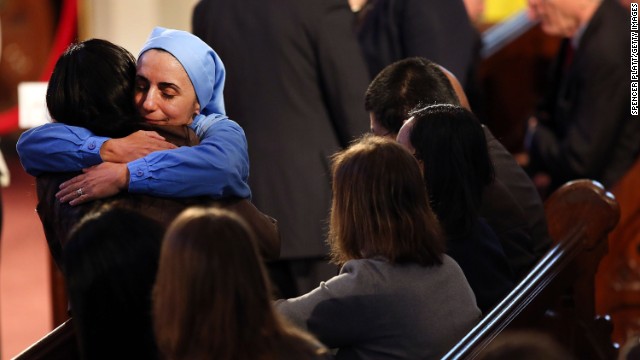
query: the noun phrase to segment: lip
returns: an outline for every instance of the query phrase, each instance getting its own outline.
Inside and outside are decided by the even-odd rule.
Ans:
[[[154,125],[163,125],[167,123],[167,120],[165,119],[159,120],[144,118],[144,121],[149,124]]]

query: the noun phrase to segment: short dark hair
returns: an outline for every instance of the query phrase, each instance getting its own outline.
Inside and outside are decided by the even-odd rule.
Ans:
[[[333,156],[333,197],[330,220],[329,241],[334,262],[341,264],[349,260],[381,256],[393,263],[414,262],[427,266],[441,263],[445,244],[440,226],[435,215],[429,206],[427,193],[417,161],[403,146],[392,140],[381,137],[366,135],[347,149]]]
[[[459,100],[448,78],[436,63],[421,57],[411,57],[393,63],[384,68],[374,79],[369,86],[365,94],[365,110],[374,114],[376,120],[385,128],[393,133],[398,133],[404,121],[408,118],[408,114],[412,109],[438,103],[445,103],[459,105]]]
[[[110,137],[126,136],[141,126],[142,122],[135,105],[134,99],[136,64],[133,55],[125,49],[108,41],[99,39],[92,39],[70,45],[57,61],[49,82],[46,95],[47,106],[52,119],[65,124],[87,128],[95,134]]]
[[[482,126],[473,113],[461,107],[452,105],[434,105],[411,112],[414,119],[409,139],[415,150],[415,156],[424,163],[424,177],[433,208],[442,223],[449,238],[455,239],[469,234],[477,219],[484,187],[494,180],[494,172]]]

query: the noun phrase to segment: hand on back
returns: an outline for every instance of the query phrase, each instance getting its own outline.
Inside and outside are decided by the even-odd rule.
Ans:
[[[66,202],[73,206],[88,202],[94,200],[115,195],[121,191],[126,189],[129,181],[129,173],[126,164],[122,163],[105,162],[100,164],[83,170],[83,174],[77,176],[65,182],[60,185],[60,191],[56,194],[56,198],[63,203]]]
[[[100,150],[100,156],[104,162],[126,163],[143,157],[155,151],[174,149],[176,146],[166,141],[166,139],[154,131],[148,131],[140,130],[122,138],[116,138],[108,140],[103,144]]]

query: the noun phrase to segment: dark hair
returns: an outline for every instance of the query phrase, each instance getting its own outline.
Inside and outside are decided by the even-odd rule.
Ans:
[[[469,235],[477,219],[484,187],[494,180],[494,169],[489,155],[486,141],[481,124],[471,112],[461,107],[452,105],[434,105],[412,112],[414,119],[409,139],[415,150],[415,156],[424,163],[424,179],[431,201],[431,205],[442,223],[449,238],[453,239]]]
[[[304,340],[312,338],[286,324],[273,309],[270,298],[271,290],[264,266],[259,255],[254,235],[245,221],[233,213],[222,209],[193,207],[184,211],[172,222],[164,238],[157,280],[153,293],[154,328],[160,351],[171,360],[190,359],[307,359],[313,351]]]
[[[365,95],[365,110],[374,114],[376,121],[392,133],[398,133],[404,121],[408,118],[408,114],[412,109],[438,103],[447,103],[459,105],[459,100],[449,80],[439,66],[431,61],[421,57],[411,57],[393,63],[384,68],[374,79],[369,86]]]
[[[151,316],[151,293],[157,269],[161,242],[164,228],[157,222],[135,211],[106,205],[99,210],[86,215],[70,233],[69,240],[63,251],[63,268],[71,304],[71,312],[79,341],[82,359],[111,359],[121,357],[124,352],[133,358],[153,358],[157,356],[157,348],[154,340]]]
[[[372,258],[378,256],[386,257],[391,263],[414,262],[427,266],[440,263],[444,249],[444,241],[438,221],[428,204],[428,197],[417,162],[407,150],[395,141],[380,137],[365,136],[351,146],[333,157],[333,197],[330,220],[329,241],[334,262],[341,264],[351,259]]]
[[[46,95],[47,106],[52,119],[58,122],[86,128],[98,136],[119,137],[127,135],[143,126],[134,102],[136,64],[133,55],[125,49],[108,41],[99,39],[91,39],[70,45],[57,61],[49,82]]]

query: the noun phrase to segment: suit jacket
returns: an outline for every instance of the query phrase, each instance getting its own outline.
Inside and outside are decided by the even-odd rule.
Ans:
[[[331,197],[329,157],[368,129],[368,117],[363,108],[363,96],[368,84],[368,78],[353,30],[353,15],[345,0],[201,0],[193,11],[193,32],[211,46],[226,64],[227,76],[225,94],[227,113],[243,127],[248,141],[251,166],[249,181],[253,195],[252,200],[258,208],[278,219],[282,240],[281,258],[286,259],[323,256],[327,254],[325,231]]]
[[[485,218],[502,243],[505,253],[517,279],[522,278],[545,253],[551,246],[543,204],[538,192],[530,178],[509,152],[493,135],[487,127],[483,126],[489,152],[495,171],[495,181],[484,189],[483,194],[480,215]]]
[[[486,314],[512,290],[516,283],[516,279],[502,246],[499,240],[494,232],[484,219],[480,218],[475,223],[472,233],[467,236],[447,239],[447,254],[457,262],[463,271],[476,298],[476,302],[482,313]]]
[[[588,178],[598,180],[607,188],[612,187],[632,165],[640,149],[640,122],[636,116],[630,116],[630,55],[629,14],[617,1],[604,0],[587,25],[580,39],[571,64],[567,69],[563,68],[571,41],[566,38],[557,64],[550,96],[538,117],[540,122],[533,136],[530,152],[533,170],[547,171],[552,179],[552,190],[567,181],[579,178]]]
[[[472,73],[479,48],[477,46],[478,35],[471,23],[462,0],[369,0],[359,16],[358,36],[372,79],[386,66],[405,57],[422,56],[443,66],[453,73],[465,88]]]

